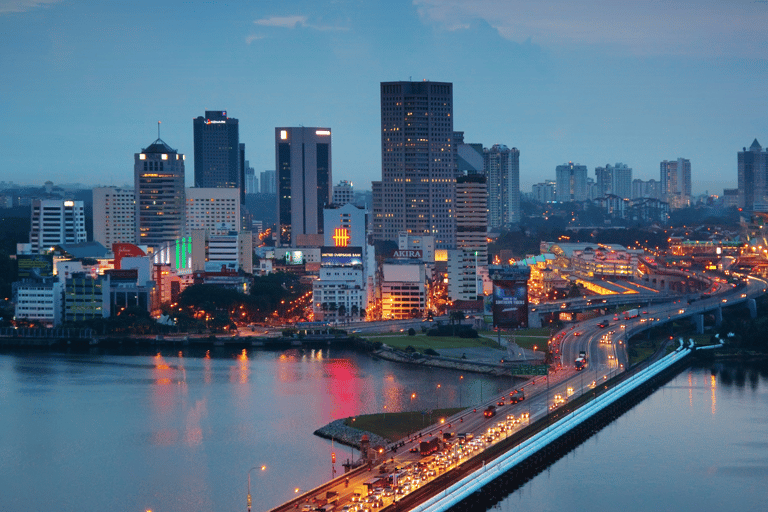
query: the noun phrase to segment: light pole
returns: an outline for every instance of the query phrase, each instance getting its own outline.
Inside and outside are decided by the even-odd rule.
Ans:
[[[439,400],[441,384],[437,384],[437,408],[439,411]]]
[[[462,402],[462,393],[463,375],[462,375],[459,377],[460,383],[459,389],[460,393],[460,408],[463,407]]]
[[[247,506],[247,512],[251,512],[252,503],[252,499],[250,490],[251,480],[251,472],[256,469],[260,469],[262,471],[266,471],[266,464],[261,466],[256,466],[249,469],[248,474],[248,483]]]

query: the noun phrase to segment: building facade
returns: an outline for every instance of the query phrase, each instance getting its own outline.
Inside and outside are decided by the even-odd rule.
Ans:
[[[190,234],[192,229],[205,229],[210,235],[225,234],[232,232],[237,232],[241,231],[240,202],[240,195],[238,189],[222,188],[187,188],[185,192],[186,206],[185,212],[186,220],[186,232]]]
[[[239,141],[239,123],[238,119],[228,117],[226,111],[209,111],[205,110],[205,117],[199,116],[193,120],[194,150],[194,181],[195,187],[204,188],[237,188],[241,195],[241,203],[244,199],[245,184],[244,161],[240,162],[242,153]]]
[[[463,249],[473,254],[476,253],[480,266],[486,265],[488,257],[487,245],[488,217],[486,176],[480,175],[468,175],[456,177],[456,199],[455,203],[456,219],[456,245],[458,249]]]
[[[691,201],[691,164],[689,159],[679,158],[675,161],[662,161],[660,165],[660,176],[662,197],[669,205],[671,209],[676,209],[683,208],[690,205]]]
[[[33,254],[48,250],[55,245],[80,243],[87,240],[85,225],[84,203],[80,201],[57,199],[36,200],[31,201],[31,221],[29,239],[30,249]]]
[[[745,148],[737,154],[738,177],[738,206],[749,211],[755,210],[755,203],[760,211],[764,211],[763,205],[768,204],[768,150],[764,151],[756,139],[749,148]]]
[[[624,199],[632,199],[632,169],[625,164],[618,163],[614,166],[608,164],[604,167],[595,167],[596,197],[603,197],[609,195],[614,195]]]
[[[110,249],[114,243],[133,243],[135,239],[135,217],[136,213],[135,200],[135,193],[133,189],[127,189],[112,187],[98,187],[93,189],[93,240],[98,242]]]
[[[453,205],[455,194],[455,159],[453,143],[452,83],[422,81],[424,82],[383,82],[380,87],[381,119],[382,179],[373,183],[373,239],[395,241],[401,231],[417,235],[434,235],[438,247],[450,248],[455,246],[455,227]]]
[[[589,197],[588,182],[587,178],[588,172],[586,166],[569,162],[569,163],[557,166],[556,169],[556,197],[558,202],[586,201]]]
[[[519,151],[515,148],[509,148],[504,145],[496,144],[489,149],[483,149],[484,167],[484,172],[487,179],[488,195],[488,226],[492,230],[520,222],[519,162]]]
[[[260,192],[263,194],[276,194],[276,171],[268,170],[260,173]]]
[[[354,191],[353,184],[348,181],[344,180],[333,186],[332,204],[339,206],[342,206],[349,203],[354,203]]]
[[[153,247],[179,239],[183,236],[185,225],[185,176],[184,155],[171,148],[162,139],[158,139],[140,153],[134,154],[134,178],[136,198],[135,230],[135,244],[146,245]]]
[[[279,127],[275,129],[275,148],[277,175],[277,217],[279,245],[295,247],[300,243],[303,235],[321,235],[323,231],[323,208],[332,202],[332,181],[331,128]]]

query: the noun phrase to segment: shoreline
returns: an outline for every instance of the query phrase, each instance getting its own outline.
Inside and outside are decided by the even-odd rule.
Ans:
[[[368,435],[371,447],[380,446],[385,447],[393,442],[376,434],[348,426],[343,423],[348,418],[341,418],[333,421],[314,431],[313,434],[319,437],[333,441],[360,450],[360,442],[363,435]]]

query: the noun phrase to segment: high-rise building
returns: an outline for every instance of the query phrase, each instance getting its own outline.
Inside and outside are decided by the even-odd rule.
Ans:
[[[260,173],[260,192],[263,194],[276,194],[276,171],[272,170],[268,170]]]
[[[58,199],[36,199],[31,201],[31,222],[29,238],[31,253],[38,253],[49,249],[53,246],[63,244],[73,244],[87,241],[87,235],[85,227],[84,201],[78,201]]]
[[[532,185],[532,194],[533,200],[543,203],[550,203],[556,201],[556,182],[552,180],[545,180],[544,182]]]
[[[632,183],[632,199],[649,198],[661,200],[661,191],[660,182],[653,179],[647,180],[635,179]]]
[[[422,81],[424,82],[384,82],[380,84],[382,160],[382,180],[373,183],[373,240],[397,240],[400,231],[418,235],[434,235],[438,248],[451,248],[455,246],[455,227],[453,205],[455,194],[455,169],[453,140],[452,83]]]
[[[515,148],[511,149],[504,145],[496,144],[489,149],[483,149],[484,167],[484,172],[487,178],[488,194],[488,227],[493,230],[516,223],[520,221],[519,163],[519,151]]]
[[[690,205],[691,201],[691,165],[689,159],[679,158],[675,161],[662,161],[660,165],[660,171],[661,191],[663,199],[668,203],[671,209],[676,209],[685,207]]]
[[[98,187],[93,189],[93,240],[102,244],[107,248],[111,248],[114,243],[135,243],[135,194],[133,189],[128,189],[112,187]]]
[[[768,150],[764,151],[756,139],[749,148],[743,148],[743,152],[738,152],[737,158],[738,168],[738,207],[748,210],[755,210],[755,204],[764,206],[768,201]],[[764,210],[762,206],[757,209]]]
[[[186,233],[191,233],[193,229],[204,229],[208,235],[225,235],[231,232],[239,232],[241,228],[240,217],[240,195],[238,189],[216,188],[186,188]]]
[[[194,144],[194,181],[195,187],[204,188],[236,188],[240,190],[241,196],[241,202],[244,201],[245,187],[244,162],[240,162],[245,150],[239,142],[239,123],[238,119],[228,117],[226,111],[211,111],[205,110],[205,117],[200,116],[193,120]]]
[[[249,161],[245,159],[245,194],[252,194],[259,193],[259,182],[258,178],[255,174],[255,169],[251,167]]]
[[[354,192],[353,185],[348,181],[344,180],[339,182],[339,184],[333,186],[333,192],[332,203],[338,206],[342,206],[346,204],[354,202]]]
[[[280,245],[289,245],[293,248],[315,238],[310,235],[321,235],[323,231],[323,208],[331,202],[332,161],[331,156],[331,128],[309,127],[277,127],[275,131],[275,148],[277,175],[277,220]]]
[[[569,162],[569,163],[557,166],[556,169],[556,197],[558,202],[586,201],[589,198],[589,192],[587,184],[588,172],[586,166]]]
[[[625,164],[621,163],[617,163],[614,167],[608,164],[604,167],[595,167],[596,193],[597,197],[603,197],[607,195],[615,195],[624,199],[629,199],[632,195],[632,169]]]
[[[136,244],[155,247],[167,242],[178,240],[183,236],[185,224],[185,169],[184,165],[185,155],[180,154],[159,138],[140,153],[135,154],[134,179],[136,198],[135,208]]]
[[[456,245],[458,249],[463,249],[476,255],[479,266],[485,266],[487,262],[487,244],[488,216],[487,199],[488,193],[485,175],[470,175],[456,177],[456,199],[455,203],[456,221]]]

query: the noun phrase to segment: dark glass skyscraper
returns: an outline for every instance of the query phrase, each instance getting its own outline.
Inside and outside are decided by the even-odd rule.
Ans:
[[[279,235],[279,245],[296,247],[305,243],[312,244],[311,237],[303,236],[323,234],[323,208],[331,203],[332,194],[331,137],[331,128],[285,127],[277,127],[275,131],[276,176],[277,198],[277,227]],[[317,240],[322,245],[322,237]]]
[[[244,151],[239,142],[239,123],[238,119],[227,117],[226,111],[209,111],[205,110],[205,117],[200,116],[193,120],[194,140],[194,183],[197,188],[238,188],[241,192],[241,205],[244,201],[245,185],[244,168],[240,161],[241,155]]]

